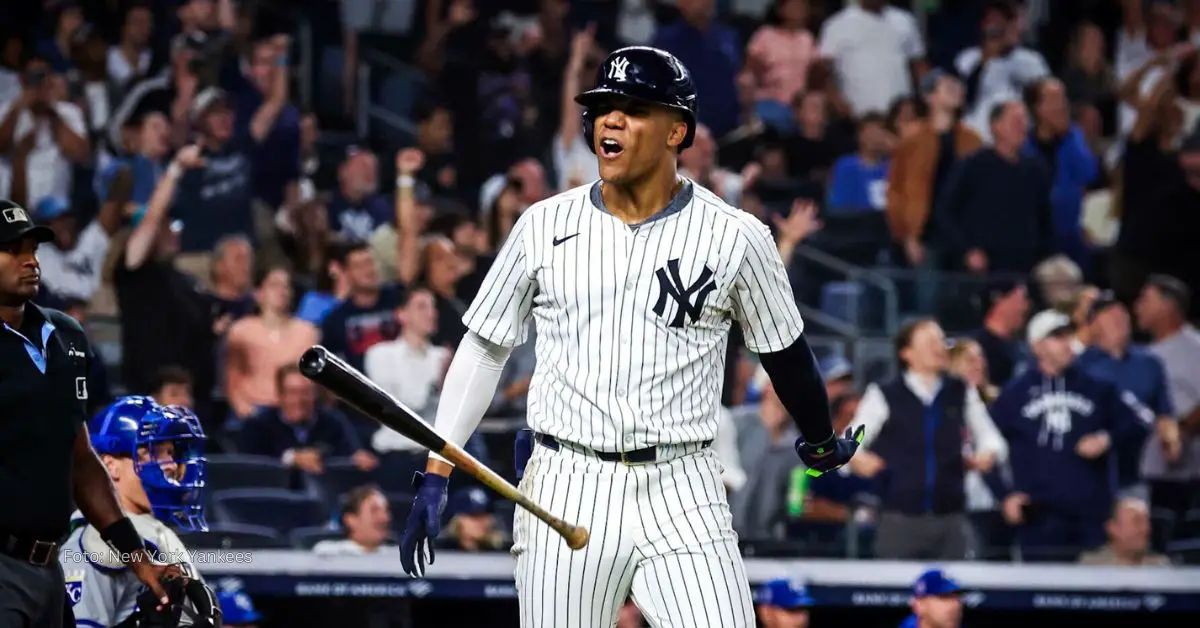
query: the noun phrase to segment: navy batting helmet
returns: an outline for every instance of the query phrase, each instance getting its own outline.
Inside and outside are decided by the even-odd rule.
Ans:
[[[688,70],[678,59],[666,51],[646,46],[632,46],[613,51],[599,67],[595,87],[575,97],[575,101],[583,107],[583,132],[589,148],[595,152],[594,137],[595,106],[613,96],[629,98],[668,107],[682,113],[689,129],[678,149],[683,150],[692,144],[696,130],[697,102],[695,86]]]

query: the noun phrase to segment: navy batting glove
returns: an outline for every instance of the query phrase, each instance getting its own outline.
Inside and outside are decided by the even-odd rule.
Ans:
[[[841,438],[834,436],[822,443],[806,443],[801,436],[794,445],[798,455],[807,467],[806,474],[812,477],[818,477],[828,472],[836,470],[849,462],[863,440],[865,431],[865,426],[859,426],[856,430],[850,427]]]
[[[522,429],[517,432],[514,444],[514,463],[515,475],[518,480],[522,479],[528,462],[532,454],[533,446],[534,442],[532,429]]]
[[[448,477],[437,474],[416,472],[413,479],[413,487],[417,490],[400,543],[401,562],[404,571],[411,576],[420,578],[424,575],[427,556],[428,564],[432,565],[435,557],[433,543],[440,531],[441,515],[447,503],[448,493]]]

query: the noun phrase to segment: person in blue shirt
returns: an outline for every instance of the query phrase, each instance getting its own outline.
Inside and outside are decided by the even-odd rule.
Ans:
[[[1100,173],[1099,163],[1080,127],[1071,121],[1071,108],[1063,83],[1054,77],[1045,77],[1026,87],[1024,99],[1033,119],[1033,127],[1023,151],[1026,155],[1041,157],[1050,168],[1052,179],[1050,198],[1057,251],[1066,254],[1091,276],[1091,247],[1086,241],[1080,219],[1084,194]]]
[[[900,628],[960,628],[963,613],[962,586],[940,569],[934,568],[925,571],[914,581],[910,603],[913,613],[900,624]]]
[[[272,208],[279,208],[287,201],[295,201],[299,196],[298,184],[300,176],[300,111],[288,102],[289,76],[287,60],[289,42],[284,37],[269,31],[253,42],[246,62],[226,80],[226,88],[230,93],[238,120],[252,120],[270,102],[267,114],[273,114],[274,118],[253,152],[255,178],[254,187],[256,197]]]
[[[696,86],[697,101],[705,104],[699,111],[699,121],[710,129],[714,137],[719,138],[738,127],[741,112],[736,82],[736,78],[743,65],[741,55],[742,45],[736,31],[716,18],[713,0],[689,0],[676,5],[682,18],[659,28],[651,45],[671,53],[690,71]]]
[[[1027,334],[1037,364],[1011,380],[991,407],[992,418],[1009,444],[1012,484],[1002,503],[1002,512],[1007,523],[1017,527],[1017,537],[1025,561],[1072,560],[1081,552],[1105,543],[1104,522],[1110,513],[1115,493],[1115,466],[1112,451],[1131,439],[1144,439],[1144,429],[1134,410],[1110,382],[1093,377],[1077,365],[1071,346],[1072,323],[1066,314],[1048,309],[1031,318]],[[1006,487],[993,481],[994,490],[1001,491]]]
[[[171,215],[183,221],[185,228],[181,236],[181,251],[185,253],[203,253],[211,250],[221,236],[239,232],[253,238],[255,234],[254,201],[256,197],[255,183],[257,179],[254,156],[259,147],[266,141],[287,101],[287,74],[286,36],[271,39],[269,45],[276,56],[279,72],[274,89],[249,117],[237,118],[227,92],[217,87],[206,88],[195,97],[189,111],[190,121],[200,130],[198,142],[205,153],[201,167],[186,172],[178,183]]]
[[[810,620],[809,610],[815,604],[803,581],[780,578],[765,583],[759,593],[756,611],[759,620],[764,628],[807,628]]]
[[[886,120],[881,114],[867,113],[861,117],[858,123],[858,135],[859,151],[842,157],[835,162],[830,178],[826,209],[830,214],[845,214],[869,212],[880,212],[885,209],[888,165],[888,157],[892,144],[892,137],[886,126]]]
[[[121,134],[130,153],[117,157],[98,170],[94,182],[96,195],[102,204],[112,194],[114,183],[123,179],[130,179],[121,185],[131,187],[128,201],[132,203],[131,212],[135,215],[145,212],[145,208],[165,168],[170,146],[170,121],[165,113],[154,108],[152,102],[139,107],[121,123]]]
[[[1147,350],[1131,343],[1131,324],[1129,312],[1110,291],[1104,291],[1094,300],[1086,315],[1091,343],[1076,359],[1079,366],[1093,376],[1114,384],[1124,396],[1132,395],[1126,402],[1134,405],[1145,423],[1158,425],[1171,424],[1159,429],[1160,434],[1176,434],[1168,428],[1174,424],[1174,407],[1170,394],[1165,370],[1160,360]],[[1145,438],[1125,441],[1115,450],[1118,474],[1118,487],[1125,488],[1138,483],[1141,457]],[[1178,439],[1169,443],[1167,451],[1168,460],[1179,458]]]
[[[217,597],[222,615],[222,625],[226,628],[256,628],[257,622],[262,621],[262,616],[256,609],[249,595],[243,591],[223,589],[217,592]]]

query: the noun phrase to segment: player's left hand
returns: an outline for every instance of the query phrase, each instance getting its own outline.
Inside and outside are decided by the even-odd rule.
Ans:
[[[798,455],[807,467],[806,474],[813,477],[818,477],[827,472],[836,470],[849,462],[864,439],[865,427],[860,425],[857,429],[848,428],[842,437],[835,436],[831,439],[823,443],[806,443],[801,436],[794,445]]]
[[[426,564],[433,564],[435,556],[433,543],[440,531],[441,516],[448,500],[448,477],[429,472],[414,474],[413,485],[417,490],[400,543],[401,564],[406,573],[414,577],[423,577]]]

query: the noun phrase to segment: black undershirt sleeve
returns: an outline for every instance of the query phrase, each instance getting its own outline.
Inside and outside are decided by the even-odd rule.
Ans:
[[[812,444],[824,443],[833,437],[830,402],[815,356],[802,333],[793,344],[781,351],[759,354],[760,362],[768,375],[781,402],[792,418],[805,441]]]

